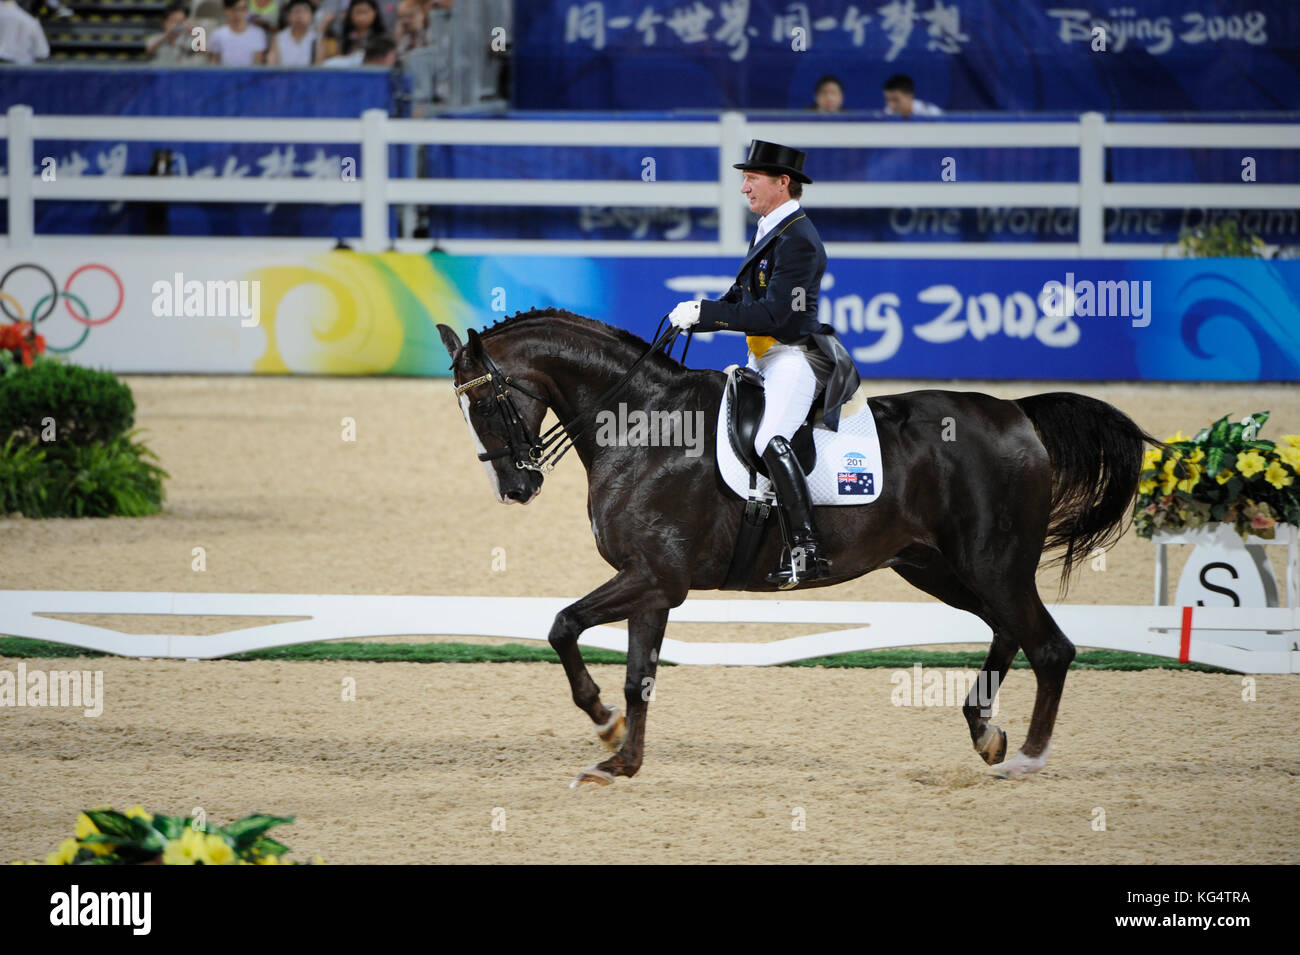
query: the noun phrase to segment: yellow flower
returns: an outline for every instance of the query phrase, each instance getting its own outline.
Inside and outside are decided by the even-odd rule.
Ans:
[[[187,827],[178,840],[169,840],[164,849],[163,862],[167,865],[226,865],[236,862],[234,850],[225,839],[218,835]]]
[[[1161,493],[1166,496],[1170,494],[1181,479],[1175,471],[1181,459],[1176,455],[1167,459],[1163,465],[1159,476]]]
[[[1157,485],[1157,479],[1154,477],[1139,481],[1138,490],[1140,494],[1145,495],[1151,494]]]
[[[125,816],[142,819],[146,822],[152,822],[154,815],[146,811],[140,805],[136,805],[125,811]]]
[[[1180,429],[1165,439],[1166,443],[1172,443],[1186,441],[1190,440],[1190,436],[1184,435]]]
[[[1300,449],[1300,434],[1294,434],[1290,435],[1283,435],[1280,440],[1287,446]]]
[[[1163,454],[1162,448],[1150,448],[1145,451],[1142,463],[1142,471],[1156,468],[1160,461]]]
[[[1249,478],[1265,469],[1266,465],[1265,459],[1254,450],[1238,454],[1236,463],[1239,473],[1244,477]]]
[[[169,840],[164,848],[163,861],[165,865],[192,865],[204,860],[206,853],[204,838],[206,834],[187,826],[179,839]]]
[[[1203,470],[1199,465],[1192,463],[1186,463],[1185,466],[1188,476],[1184,479],[1177,482],[1177,488],[1185,492],[1190,493],[1195,485],[1199,482]]]
[[[1288,465],[1295,471],[1300,472],[1300,445],[1295,446],[1289,445],[1279,445],[1275,448],[1275,452],[1278,458]]]
[[[278,855],[259,855],[256,859],[256,865],[277,865],[281,864]]]
[[[214,834],[207,834],[203,841],[203,853],[201,861],[207,865],[226,865],[233,864],[235,857],[233,849],[221,836]]]
[[[78,814],[75,832],[77,840],[81,840],[90,835],[101,833],[90,817],[83,812]],[[91,849],[96,856],[103,856],[111,854],[116,847],[111,843],[94,842],[92,843],[82,843],[82,847]]]
[[[194,865],[194,860],[186,851],[180,840],[172,839],[166,843],[163,854],[163,864],[168,865]]]
[[[69,865],[75,858],[80,848],[76,839],[65,839],[59,846],[57,850],[46,857],[45,864],[50,865]]]
[[[1280,489],[1285,486],[1292,484],[1294,479],[1292,475],[1289,475],[1279,462],[1275,461],[1269,464],[1264,474],[1265,479],[1276,488]]]
[[[1216,476],[1216,480],[1218,484],[1222,485],[1228,482],[1233,476],[1233,472],[1227,468],[1223,468]]]

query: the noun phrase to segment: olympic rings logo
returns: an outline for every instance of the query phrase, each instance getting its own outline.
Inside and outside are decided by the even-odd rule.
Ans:
[[[49,318],[56,308],[58,301],[62,299],[69,315],[84,328],[80,336],[72,345],[61,347],[46,344],[47,351],[58,353],[72,352],[84,343],[93,327],[106,324],[120,313],[125,303],[125,292],[123,282],[116,272],[102,264],[92,263],[80,266],[71,273],[61,290],[50,272],[42,266],[32,263],[24,263],[11,267],[0,279],[0,310],[10,322],[30,321],[35,334],[39,323]],[[72,290],[73,283],[81,276],[94,271],[104,272],[116,286],[117,302],[101,317],[92,317],[91,310],[85,301]],[[11,277],[24,270],[36,271],[48,284],[49,290],[32,304],[30,315],[17,298],[4,290]],[[75,303],[81,314],[72,308]],[[17,310],[17,314],[10,310],[11,305]]]

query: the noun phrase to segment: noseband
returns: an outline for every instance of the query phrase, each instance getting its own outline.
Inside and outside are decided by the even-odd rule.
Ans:
[[[497,408],[506,430],[507,447],[481,452],[477,456],[480,461],[486,462],[509,456],[517,469],[549,473],[587,427],[572,428],[590,412],[580,412],[568,421],[554,425],[544,435],[534,436],[519,411],[510,392],[512,388],[546,406],[546,400],[503,373],[486,350],[482,350],[482,363],[487,373],[457,387],[455,391],[457,398],[478,385],[492,383]],[[662,347],[670,347],[680,329],[671,327],[639,357],[622,377],[594,403],[596,408],[602,406],[626,385],[639,365],[651,354]]]

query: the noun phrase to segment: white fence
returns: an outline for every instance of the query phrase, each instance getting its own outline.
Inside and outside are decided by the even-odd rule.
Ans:
[[[573,598],[511,598],[455,596],[408,596],[0,591],[0,634],[42,639],[127,656],[209,659],[252,650],[322,640],[435,633],[545,641],[555,614]],[[974,616],[940,604],[793,600],[688,600],[669,614],[672,622],[850,625],[850,629],[828,631],[764,643],[663,641],[660,657],[667,662],[702,665],[770,665],[847,652],[932,644],[990,644],[991,630]],[[1136,652],[1213,665],[1245,673],[1300,673],[1300,608],[1259,609],[1060,605],[1049,609],[1065,633],[1079,646]],[[209,635],[131,634],[48,616],[93,614],[298,617],[307,618]],[[601,625],[584,632],[582,646],[626,652],[628,635],[623,630]],[[1256,648],[1248,649],[1223,642],[1218,633],[1256,632]]]
[[[1057,207],[1078,209],[1078,241],[1022,243],[937,242],[828,243],[828,253],[838,257],[887,257],[1136,258],[1161,256],[1165,246],[1105,241],[1104,210],[1123,207],[1300,208],[1300,186],[1257,183],[1203,184],[1105,184],[1105,149],[1112,147],[1169,148],[1300,149],[1300,126],[1279,124],[1107,123],[1100,113],[1086,113],[1076,122],[895,122],[827,123],[750,121],[741,113],[726,112],[714,121],[391,120],[383,110],[369,110],[358,119],[244,119],[36,116],[28,106],[14,106],[0,121],[0,134],[8,138],[9,174],[0,187],[9,204],[8,247],[15,250],[85,241],[79,237],[35,237],[35,200],[360,203],[363,251],[389,249],[389,206],[438,205],[716,207],[720,232],[717,242],[507,240],[444,240],[446,251],[463,254],[692,255],[741,256],[747,247],[744,206],[732,164],[743,158],[751,138],[799,144],[801,148],[1077,148],[1080,157],[1078,182],[941,182],[936,168],[934,181],[862,183],[825,182],[808,189],[803,203],[810,208],[858,208]],[[355,180],[93,176],[47,180],[14,172],[36,169],[33,145],[37,140],[360,144],[362,176]],[[453,144],[702,147],[717,149],[717,179],[693,182],[667,181],[613,180],[396,179],[388,177],[387,146],[399,144]],[[400,251],[423,251],[426,241],[398,240]],[[95,242],[131,242],[125,238],[96,236]],[[309,240],[312,246],[328,247],[326,240]]]

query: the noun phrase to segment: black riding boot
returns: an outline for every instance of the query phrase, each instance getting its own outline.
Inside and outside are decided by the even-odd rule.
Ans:
[[[795,455],[786,438],[778,436],[772,438],[762,456],[777,493],[788,547],[793,557],[792,566],[783,564],[779,572],[767,576],[769,582],[781,585],[784,590],[806,580],[830,577],[830,563],[820,554],[806,482]]]

